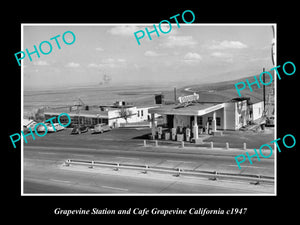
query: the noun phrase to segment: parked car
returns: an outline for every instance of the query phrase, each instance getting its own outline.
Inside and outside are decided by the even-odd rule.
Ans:
[[[91,128],[91,132],[94,133],[102,133],[106,131],[110,131],[111,129],[112,128],[108,125],[104,123],[100,123],[102,124],[96,124],[92,130]]]
[[[79,134],[84,133],[88,131],[88,128],[87,127],[83,125],[79,125],[79,126],[74,127],[71,132],[71,134]]]
[[[275,119],[274,116],[270,116],[272,117],[267,118],[266,123],[267,126],[274,126],[275,122],[274,124]]]
[[[61,131],[62,130],[66,128],[62,126],[58,123],[54,123],[53,122],[53,126],[52,126],[52,124],[47,124],[48,133],[49,132],[53,132]],[[53,130],[55,129],[52,127],[54,126],[56,131]]]
[[[45,126],[41,125],[40,125],[36,127],[36,130],[35,128],[31,127],[32,131],[34,129],[39,133],[42,132],[40,133],[45,133],[46,131],[46,130]],[[47,128],[47,133],[48,131],[48,127],[46,124]]]

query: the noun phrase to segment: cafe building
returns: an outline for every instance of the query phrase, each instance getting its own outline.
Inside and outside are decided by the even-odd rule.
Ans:
[[[46,109],[44,112],[45,121],[53,117],[56,117],[52,122],[57,123],[57,116],[63,113],[68,113],[71,119],[71,124],[68,126],[72,127],[80,125],[84,125],[88,127],[94,127],[96,124],[103,123],[113,128],[119,127],[125,124],[136,124],[150,120],[150,115],[148,111],[152,106],[136,106],[128,104],[123,101],[117,101],[111,105],[91,106],[86,105],[82,105],[77,103],[72,106],[68,106],[56,108]],[[68,118],[64,116],[60,118],[61,123],[68,123]]]

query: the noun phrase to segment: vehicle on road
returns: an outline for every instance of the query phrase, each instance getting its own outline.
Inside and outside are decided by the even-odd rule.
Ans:
[[[71,132],[71,134],[79,134],[84,133],[88,131],[88,128],[87,127],[83,125],[79,125],[79,126],[74,127]]]
[[[102,124],[96,124],[93,129],[91,129],[92,134],[98,133],[102,133],[108,131],[112,130],[110,129],[112,128],[108,125],[104,123],[100,123]]]

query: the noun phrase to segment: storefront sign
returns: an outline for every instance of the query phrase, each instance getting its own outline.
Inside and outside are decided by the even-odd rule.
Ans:
[[[189,102],[196,101],[199,99],[199,94],[194,93],[193,95],[183,96],[182,97],[178,97],[178,101],[181,103],[185,103]]]

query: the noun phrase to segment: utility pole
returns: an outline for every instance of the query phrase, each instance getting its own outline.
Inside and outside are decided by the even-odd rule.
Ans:
[[[175,105],[177,102],[176,89],[176,87],[174,87],[174,101]]]
[[[265,86],[264,84],[263,86],[263,98],[264,112],[266,110],[265,107],[266,103],[265,105],[265,99],[266,101],[265,96]],[[265,74],[264,71],[265,73],[265,68],[263,68],[263,83],[265,84]]]

